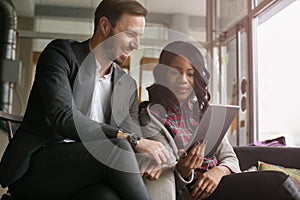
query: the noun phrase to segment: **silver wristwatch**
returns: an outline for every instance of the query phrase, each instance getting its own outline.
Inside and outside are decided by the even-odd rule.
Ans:
[[[127,138],[129,142],[133,148],[137,145],[138,145],[141,139],[141,137],[137,135],[131,134],[129,134]]]

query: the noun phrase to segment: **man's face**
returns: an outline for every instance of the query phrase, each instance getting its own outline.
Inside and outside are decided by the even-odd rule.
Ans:
[[[112,28],[108,37],[104,43],[104,47],[107,53],[108,58],[112,61],[114,61],[118,64],[122,64],[127,58],[132,50],[139,48],[140,37],[142,36],[144,32],[145,22],[145,18],[142,16],[137,16],[124,13],[121,17],[119,21],[117,22],[116,26]]]

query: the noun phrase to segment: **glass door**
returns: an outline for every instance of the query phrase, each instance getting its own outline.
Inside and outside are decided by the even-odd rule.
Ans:
[[[230,40],[226,43],[222,45],[221,50],[222,63],[221,68],[221,78],[220,76],[221,83],[221,87],[220,91],[221,95],[221,104],[229,104],[238,105],[237,82],[238,77],[237,76],[237,56],[236,52],[237,44],[236,45],[237,40],[235,36],[234,38]],[[238,124],[238,116],[236,116],[236,117],[232,124],[230,128],[230,131],[227,136],[231,144],[235,146],[238,145],[239,136],[238,132],[239,132],[237,124]]]
[[[226,36],[227,37],[221,45],[221,69],[220,78],[221,82],[220,93],[221,104],[227,104],[238,105],[240,106],[240,110],[234,121],[231,126],[230,131],[228,134],[228,138],[231,144],[235,146],[245,145],[249,143],[248,119],[249,107],[249,97],[248,93],[249,89],[248,78],[248,63],[247,40],[247,36],[245,26],[241,26],[239,25],[230,37]]]

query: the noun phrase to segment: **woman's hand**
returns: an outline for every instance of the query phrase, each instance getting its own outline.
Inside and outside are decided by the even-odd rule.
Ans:
[[[197,168],[201,167],[201,166],[203,162],[205,149],[206,147],[206,142],[201,143],[199,142],[197,143],[191,147],[187,153],[186,152],[180,153],[182,154],[176,166],[182,177],[182,178],[187,179],[189,178],[192,172],[192,170]]]
[[[231,173],[229,169],[227,167],[223,166],[217,166],[201,175],[197,182],[194,184],[193,189],[191,194],[193,198],[198,199],[198,198],[202,199],[206,199],[207,198],[214,192],[222,178],[222,177]]]

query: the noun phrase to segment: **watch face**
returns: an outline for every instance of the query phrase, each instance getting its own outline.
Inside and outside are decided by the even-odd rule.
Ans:
[[[134,145],[134,146],[138,144],[141,138],[139,136],[135,135],[130,135],[129,140],[130,143]]]
[[[136,141],[139,141],[141,138],[140,137],[136,135],[132,135],[132,139]]]

